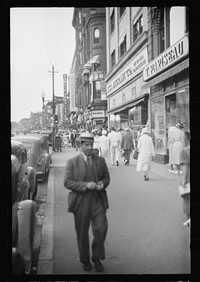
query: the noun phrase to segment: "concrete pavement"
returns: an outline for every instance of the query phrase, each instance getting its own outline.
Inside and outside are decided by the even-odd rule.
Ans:
[[[129,167],[125,167],[120,159],[120,167],[112,167],[108,159],[108,167],[110,172],[111,178],[110,188],[108,190],[108,197],[111,207],[108,211],[109,230],[106,242],[106,249],[108,254],[108,258],[105,262],[108,273],[144,274],[161,273],[171,273],[172,269],[174,274],[176,269],[181,273],[189,273],[188,256],[186,260],[182,258],[188,255],[189,235],[189,229],[184,229],[181,225],[184,218],[182,210],[182,202],[178,194],[178,185],[180,180],[180,176],[169,174],[168,170],[168,166],[154,163],[152,165],[149,182],[144,182],[143,175],[139,173],[135,173],[136,162],[131,156],[131,162]],[[67,157],[71,157],[78,153],[73,148],[64,149],[63,153],[56,153],[53,157],[53,162],[49,177],[47,199],[45,211],[45,216],[42,233],[42,237],[37,274],[77,273],[82,274],[80,264],[77,259],[77,249],[75,237],[75,231],[69,232],[64,232],[66,238],[63,239],[56,230],[66,225],[70,226],[74,229],[73,218],[71,214],[67,214],[67,193],[58,193],[59,186],[54,179],[54,170],[60,171],[63,182],[63,167],[65,166]],[[66,209],[62,213],[66,211],[66,217],[58,212],[54,215],[54,209],[58,211],[59,205],[63,205]],[[67,269],[64,257],[74,256],[70,265],[70,260],[69,260]],[[129,252],[131,240],[134,243],[133,252]],[[176,249],[173,255],[170,254],[171,247]],[[176,242],[175,238],[181,238],[181,242]],[[119,170],[124,179],[120,180]],[[171,205],[173,211],[171,215],[169,209]],[[186,252],[181,248],[186,244]],[[130,184],[132,180],[133,186],[130,191]],[[137,213],[133,215],[133,206]],[[158,211],[157,206],[160,206],[160,200],[162,204]],[[64,253],[60,254],[57,250],[61,250]],[[54,194],[56,193],[56,201],[54,201]],[[161,257],[166,253],[168,257]],[[54,236],[60,239],[55,241]],[[68,242],[67,248],[63,246]],[[140,213],[141,219],[137,220]],[[175,252],[181,250],[178,255]],[[180,232],[184,232],[183,237]],[[163,245],[163,240],[167,244]],[[119,217],[121,223],[119,226]],[[121,232],[126,229],[125,233]],[[173,215],[173,218],[168,217]],[[150,235],[144,236],[149,233]]]

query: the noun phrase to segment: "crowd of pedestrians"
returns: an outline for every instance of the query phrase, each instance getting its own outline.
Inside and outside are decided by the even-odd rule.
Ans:
[[[80,154],[68,160],[65,170],[64,183],[65,188],[70,190],[68,197],[68,211],[74,213],[75,228],[79,253],[79,259],[85,271],[90,271],[92,267],[90,260],[90,248],[92,253],[91,257],[97,272],[104,272],[104,267],[101,261],[105,259],[105,241],[107,233],[108,225],[106,213],[109,206],[106,192],[106,188],[110,182],[110,176],[107,165],[108,158],[110,153],[110,161],[112,166],[119,166],[120,153],[124,160],[124,166],[129,166],[131,152],[138,151],[136,172],[144,172],[144,180],[148,181],[152,158],[155,156],[154,141],[147,126],[143,126],[142,130],[138,129],[132,132],[128,126],[122,131],[111,127],[110,133],[105,129],[98,130],[94,128],[91,132],[82,130],[79,132],[72,131],[69,135],[72,145],[76,150],[80,149]],[[186,215],[186,221],[182,224],[185,226],[190,226],[190,133],[183,130],[180,123],[175,126],[170,128],[168,137],[169,147],[169,155],[170,172],[174,171],[174,165],[179,176],[182,168],[182,175],[179,188],[180,194],[183,200],[183,210]],[[90,223],[92,227],[93,239],[91,249],[89,242],[89,231]]]

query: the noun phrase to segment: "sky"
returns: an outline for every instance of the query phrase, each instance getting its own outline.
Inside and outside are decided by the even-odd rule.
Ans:
[[[29,118],[31,112],[38,112],[42,110],[42,103],[41,92],[45,93],[45,100],[52,100],[52,75],[51,71],[54,64],[54,70],[58,72],[54,76],[54,90],[55,96],[63,96],[63,73],[69,74],[75,50],[75,30],[72,25],[72,21],[74,8],[66,7],[68,8],[10,8],[10,47],[11,69],[11,121],[19,121],[23,118]]]

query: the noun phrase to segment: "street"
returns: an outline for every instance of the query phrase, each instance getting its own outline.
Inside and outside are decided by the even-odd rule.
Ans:
[[[108,157],[107,163],[111,179],[110,185],[106,188],[110,207],[107,212],[108,222],[108,232],[105,245],[106,253],[106,258],[103,262],[105,269],[104,274],[186,274],[190,273],[190,228],[182,225],[185,220],[185,216],[183,213],[182,200],[178,192],[178,187],[181,176],[169,174],[168,170],[168,166],[155,163],[152,163],[150,177],[150,181],[144,181],[142,173],[136,172],[136,162],[131,155],[131,161],[130,166],[124,166],[122,158],[120,161],[120,167],[112,166]],[[46,203],[38,265],[37,274],[96,274],[95,270],[88,272],[83,271],[81,264],[78,259],[78,253],[73,214],[67,212],[67,207],[68,190],[64,188],[63,183],[65,166],[68,159],[80,153],[73,148],[63,148],[62,152],[54,153],[52,157],[53,161],[49,176],[47,191],[47,201]],[[90,230],[90,243],[92,239],[92,235]]]

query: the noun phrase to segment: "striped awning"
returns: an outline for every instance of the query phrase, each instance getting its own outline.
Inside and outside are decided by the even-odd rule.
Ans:
[[[189,58],[188,58],[185,60],[173,67],[161,74],[157,76],[153,79],[147,82],[143,85],[143,88],[148,88],[160,83],[161,82],[179,73],[185,69],[189,68]]]

